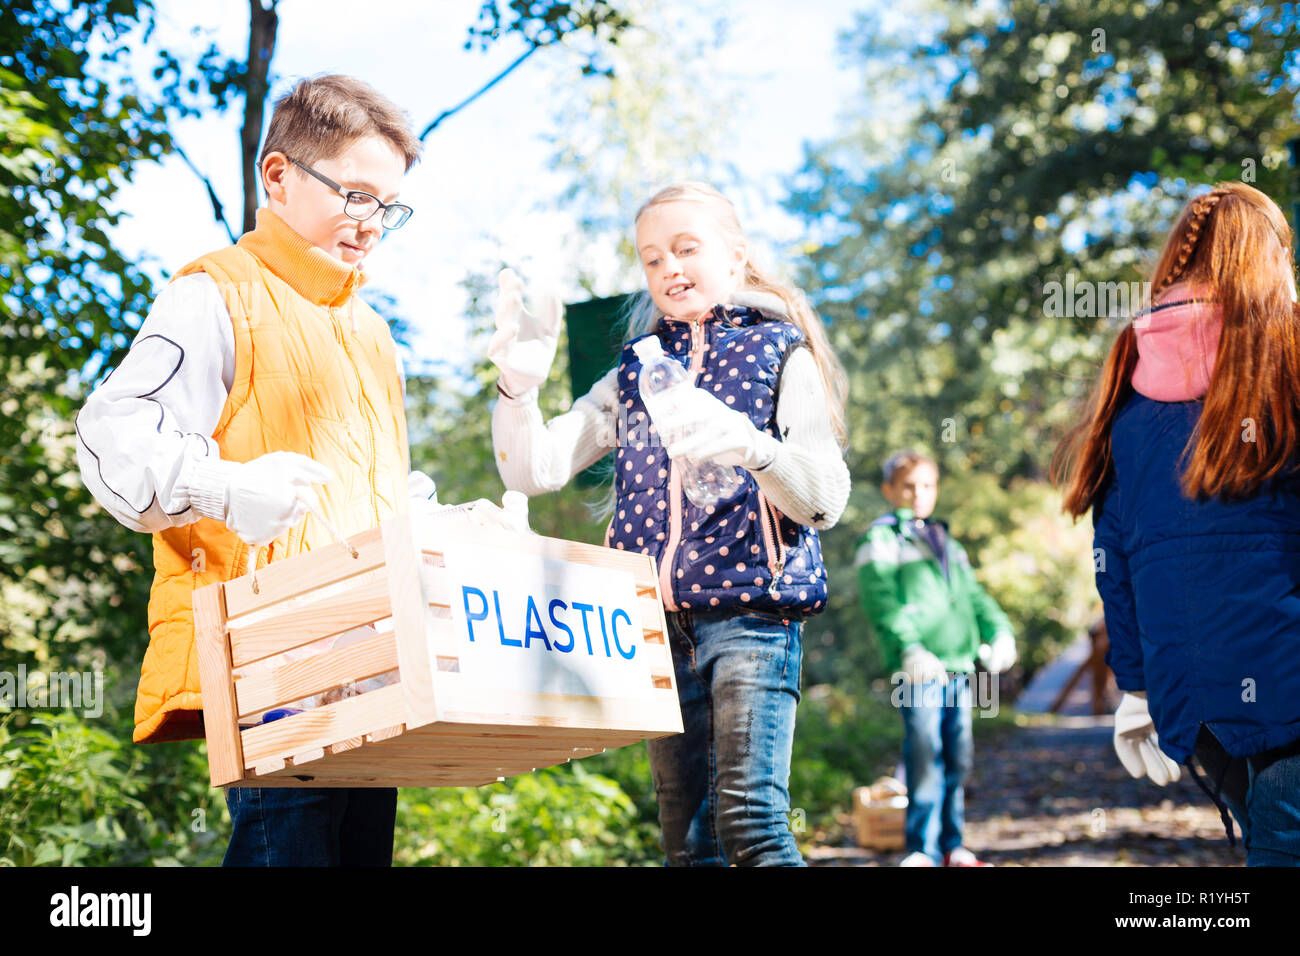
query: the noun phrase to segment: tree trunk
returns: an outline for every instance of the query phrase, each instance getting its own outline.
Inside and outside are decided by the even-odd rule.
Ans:
[[[244,119],[241,135],[244,197],[243,232],[250,232],[255,226],[255,214],[258,204],[257,190],[259,178],[258,150],[262,132],[265,102],[269,89],[269,72],[275,46],[278,21],[276,10],[277,0],[270,0],[269,6],[263,6],[263,0],[250,0],[250,25]]]

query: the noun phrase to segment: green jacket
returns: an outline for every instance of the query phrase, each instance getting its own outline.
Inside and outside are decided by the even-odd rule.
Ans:
[[[973,672],[977,648],[1003,633],[1014,633],[1006,615],[976,580],[963,547],[948,532],[942,521],[947,563],[947,576],[929,541],[921,535],[911,510],[901,509],[877,519],[858,543],[856,556],[861,598],[866,615],[881,642],[889,670],[898,671],[905,647],[918,642],[936,656],[950,673]]]

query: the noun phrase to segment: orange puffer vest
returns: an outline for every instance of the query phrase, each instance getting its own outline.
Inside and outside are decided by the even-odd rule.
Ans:
[[[336,480],[317,488],[324,516],[345,536],[362,531],[407,508],[408,446],[402,394],[393,340],[385,321],[355,294],[365,277],[306,241],[268,209],[260,209],[256,228],[233,246],[195,260],[176,275],[206,272],[220,288],[233,324],[235,351],[234,381],[214,434],[222,460],[245,462],[274,451],[290,451],[309,456],[333,470]],[[191,592],[210,583],[247,574],[251,548],[218,521],[202,518],[153,535],[155,573],[149,607],[150,642],[144,658],[135,709],[135,742],[154,742],[202,737],[203,729]],[[257,567],[331,543],[330,533],[312,514],[299,525],[260,550]]]

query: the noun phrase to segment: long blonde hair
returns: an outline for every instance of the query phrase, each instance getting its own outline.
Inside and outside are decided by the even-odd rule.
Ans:
[[[848,391],[847,375],[832,349],[823,324],[801,291],[779,280],[761,268],[747,255],[740,289],[773,294],[781,300],[791,321],[804,335],[816,364],[828,401],[828,411],[835,436],[842,448],[847,447],[848,439],[845,411]],[[746,243],[734,206],[714,187],[699,181],[683,181],[668,186],[658,191],[637,210],[634,226],[647,210],[657,205],[675,201],[701,202],[714,216],[726,240],[733,243]],[[626,313],[624,343],[653,331],[662,315],[647,289],[631,298]]]

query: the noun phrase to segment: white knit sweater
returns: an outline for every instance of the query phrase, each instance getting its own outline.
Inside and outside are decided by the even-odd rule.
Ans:
[[[778,509],[793,520],[823,531],[835,525],[847,504],[850,488],[850,476],[831,426],[827,398],[810,350],[800,347],[791,354],[782,372],[777,400],[777,424],[783,440],[776,443],[775,457],[766,467],[752,472],[760,488]],[[618,391],[617,369],[613,369],[572,405],[572,410],[543,423],[535,388],[514,399],[503,394],[493,409],[493,442],[498,469],[506,487],[531,496],[560,489],[578,472],[599,460],[616,445]]]

